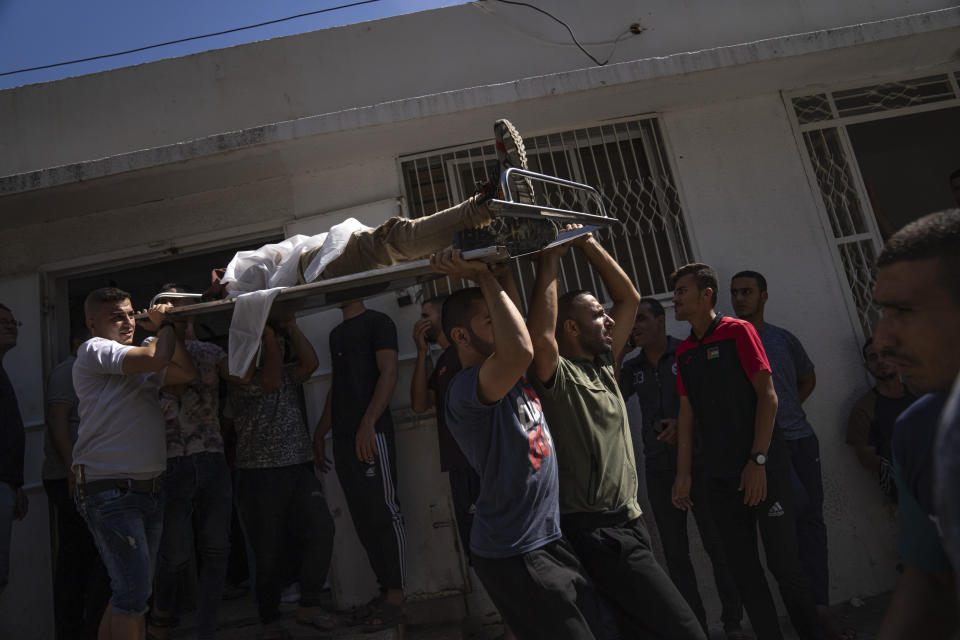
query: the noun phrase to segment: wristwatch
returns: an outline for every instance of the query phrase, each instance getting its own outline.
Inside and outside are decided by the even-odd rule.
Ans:
[[[756,465],[761,466],[765,465],[767,461],[767,455],[763,453],[752,453],[750,458]]]

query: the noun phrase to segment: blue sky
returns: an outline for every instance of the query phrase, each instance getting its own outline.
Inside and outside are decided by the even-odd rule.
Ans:
[[[351,0],[179,0],[0,0],[0,72],[104,54],[237,27],[345,4]],[[315,15],[257,28],[105,59],[0,77],[0,89],[79,75],[267,39],[461,3],[466,0],[379,0],[374,3]]]

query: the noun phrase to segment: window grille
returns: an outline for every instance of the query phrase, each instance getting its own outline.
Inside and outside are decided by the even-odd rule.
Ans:
[[[601,193],[608,213],[623,223],[598,233],[598,239],[625,270],[642,294],[664,296],[670,292],[669,274],[677,267],[689,262],[692,256],[678,193],[666,156],[662,138],[656,118],[644,118],[524,138],[530,170],[592,185]],[[495,169],[495,154],[492,142],[469,145],[399,158],[407,201],[408,215],[413,218],[431,214],[453,205],[472,195],[476,183],[484,181]],[[582,257],[571,251],[562,261],[560,291],[581,288],[590,289],[604,302],[608,297]],[[535,183],[536,202],[550,206],[586,210],[586,205],[576,193],[558,186]],[[524,301],[535,278],[533,263],[521,260],[513,268]],[[463,284],[439,280],[427,285],[424,295],[428,297],[460,288]]]
[[[857,324],[864,337],[871,335],[881,312],[872,302],[875,259],[882,243],[876,227],[872,209],[863,187],[845,125],[892,115],[906,114],[960,105],[960,70],[947,73],[841,90],[794,96],[791,102],[822,199],[838,256],[838,265],[846,279]]]

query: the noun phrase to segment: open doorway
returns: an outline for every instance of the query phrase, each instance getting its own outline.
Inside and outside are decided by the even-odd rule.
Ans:
[[[276,241],[280,238],[266,238],[258,244],[229,247],[182,257],[177,256],[129,267],[113,267],[68,277],[58,283],[58,308],[68,308],[68,321],[60,317],[57,328],[58,348],[51,350],[62,359],[68,355],[64,350],[69,342],[69,332],[84,325],[83,302],[89,292],[100,287],[115,286],[130,293],[133,307],[138,310],[145,308],[166,283],[174,282],[188,286],[197,292],[202,292],[211,285],[211,270],[226,266],[237,251],[255,249],[266,243]],[[229,314],[214,314],[195,326],[199,339],[214,342],[225,348],[230,318]],[[138,328],[133,344],[139,344],[148,334]]]
[[[957,142],[960,138],[960,107],[943,109],[847,125],[848,134],[881,235],[884,241],[897,230],[912,221],[928,213],[958,206],[951,191],[949,176],[960,167],[960,155],[957,150]]]

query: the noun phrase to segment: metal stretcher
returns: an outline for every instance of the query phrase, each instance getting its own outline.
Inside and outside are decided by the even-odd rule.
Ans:
[[[616,218],[608,216],[599,192],[588,185],[516,168],[510,168],[499,177],[504,199],[491,199],[487,205],[501,217],[549,218],[560,224],[577,223],[585,225],[583,229],[562,233],[555,242],[540,249],[563,243],[583,234],[619,223]],[[283,315],[304,310],[323,310],[337,306],[346,301],[369,297],[425,283],[444,276],[431,270],[429,258],[343,276],[285,288],[274,299],[271,314]],[[592,202],[599,213],[590,213],[516,201],[509,180],[516,176],[522,176],[537,182],[556,185],[571,190],[578,195],[578,200]],[[220,313],[232,312],[235,305],[235,299],[222,299],[177,307],[167,315],[173,320]],[[504,262],[520,256],[511,255],[503,245],[464,251],[463,258],[471,260],[480,260],[490,263]],[[151,301],[151,306],[161,299],[201,299],[202,294],[184,293],[158,293]]]

